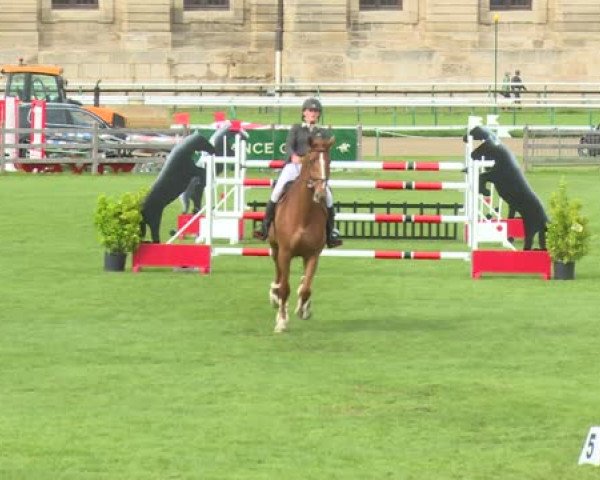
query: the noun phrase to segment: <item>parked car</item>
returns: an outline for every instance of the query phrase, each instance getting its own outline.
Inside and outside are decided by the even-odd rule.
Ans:
[[[132,157],[131,151],[122,146],[127,140],[127,135],[111,128],[109,124],[93,112],[84,109],[77,105],[68,103],[46,103],[45,140],[45,157],[49,160],[53,158],[89,158],[92,146],[93,137],[95,127],[99,132],[99,153],[102,158]],[[19,109],[19,127],[23,129],[32,129],[31,103],[21,103]],[[19,164],[20,168],[26,171],[42,170],[55,172],[62,171],[63,167],[59,164],[48,161],[38,164]],[[119,171],[130,171],[136,163],[110,163],[110,167]],[[30,143],[31,132],[25,132],[20,135],[19,143],[24,144]],[[79,172],[84,169],[82,165],[68,164],[71,169]],[[22,148],[19,155],[22,159],[29,157],[28,149]],[[103,171],[106,165],[100,163],[99,170]]]

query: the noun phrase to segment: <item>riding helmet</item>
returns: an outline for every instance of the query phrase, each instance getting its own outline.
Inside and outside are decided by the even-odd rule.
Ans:
[[[322,111],[322,105],[319,100],[313,97],[314,98],[309,98],[304,101],[302,105],[302,111],[304,111],[308,109],[316,109],[320,114]]]

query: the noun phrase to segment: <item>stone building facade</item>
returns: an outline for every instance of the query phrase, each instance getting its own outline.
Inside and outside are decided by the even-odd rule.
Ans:
[[[600,63],[592,61],[600,47],[600,0],[532,0],[532,10],[490,12],[490,0],[403,0],[403,9],[392,11],[360,11],[359,0],[284,0],[282,78],[284,82],[435,82],[439,81],[486,82],[493,78],[496,52],[499,78],[503,71],[520,68],[527,82],[575,81],[600,82]],[[28,63],[49,63],[63,65],[67,78],[75,81],[142,82],[273,82],[275,74],[275,35],[277,20],[277,0],[230,0],[230,9],[223,11],[184,11],[183,0],[99,0],[99,8],[92,10],[55,10],[49,0],[3,0],[0,4],[0,63],[14,63],[21,57]],[[499,13],[496,42],[494,13]]]

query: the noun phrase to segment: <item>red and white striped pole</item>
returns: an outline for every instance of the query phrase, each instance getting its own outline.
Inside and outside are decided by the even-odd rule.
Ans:
[[[457,260],[470,261],[471,253],[467,252],[415,251],[398,251],[376,250],[322,250],[321,256],[326,257],[367,258],[389,260]],[[266,257],[271,256],[271,250],[268,248],[258,248],[216,247],[212,250],[214,256],[222,255],[227,256]]]
[[[349,221],[356,221],[382,223],[419,223],[432,224],[455,223],[464,223],[469,219],[463,215],[450,215],[418,214],[413,215],[403,214],[392,214],[384,213],[380,214],[374,213],[336,213],[336,220]],[[234,212],[227,214],[218,214],[227,218],[236,218],[246,220],[263,220],[265,215],[264,211],[254,211],[252,212],[245,212],[239,215]]]
[[[443,181],[439,182],[407,181],[379,180],[329,180],[329,186],[337,188],[355,188],[372,189],[395,190],[426,190],[430,191],[447,190],[465,190],[469,186],[464,182],[447,182]],[[275,180],[267,178],[252,178],[236,179],[232,178],[230,179],[216,179],[216,183],[220,185],[242,185],[245,187],[273,187]]]
[[[41,159],[46,157],[44,145],[46,140],[44,130],[46,126],[46,118],[47,112],[46,105],[46,101],[42,100],[31,100],[31,126],[33,130],[30,134],[30,141],[31,145],[38,145],[30,148],[30,158],[35,159]]]
[[[418,162],[414,161],[398,162],[355,161],[331,161],[331,170],[339,169],[352,170],[376,170],[399,171],[461,171],[465,169],[465,164],[458,162]],[[243,165],[248,168],[264,168],[277,169],[282,168],[286,163],[282,160],[248,160]]]
[[[16,129],[18,129],[19,123],[19,108],[20,100],[15,97],[5,97],[4,104],[4,125],[6,130],[13,130],[9,132],[5,131],[4,139],[6,145],[14,145],[18,144],[18,137]],[[18,147],[13,146],[5,149],[6,154],[9,159],[18,159]]]

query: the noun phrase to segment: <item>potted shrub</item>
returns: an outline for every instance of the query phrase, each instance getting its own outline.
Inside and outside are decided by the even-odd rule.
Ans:
[[[146,191],[135,193],[127,192],[118,197],[109,197],[103,194],[98,197],[94,218],[94,223],[98,231],[100,244],[105,247],[104,269],[108,271],[124,271],[127,253],[134,252],[141,242],[140,227],[142,219],[141,210],[141,204]]]
[[[581,258],[588,252],[590,236],[588,220],[581,212],[581,201],[568,199],[566,182],[561,178],[558,190],[551,195],[550,208],[551,222],[548,226],[547,233],[547,246],[549,254],[553,261],[555,279],[574,279],[575,262]]]

